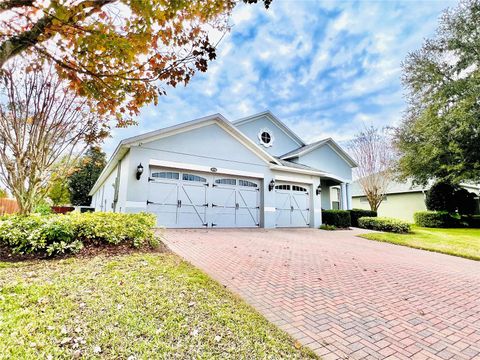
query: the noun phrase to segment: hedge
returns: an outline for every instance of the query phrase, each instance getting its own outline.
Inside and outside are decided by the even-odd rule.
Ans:
[[[349,210],[351,218],[351,226],[357,227],[359,226],[358,221],[359,218],[364,217],[377,217],[377,213],[376,211],[361,209],[351,209],[353,210]]]
[[[414,221],[416,225],[421,227],[440,228],[455,227],[459,226],[459,221],[451,216],[448,212],[444,211],[420,211],[414,213]]]
[[[64,214],[19,216],[15,215],[3,217],[0,221],[0,246],[8,248],[14,254],[36,254],[49,256],[66,253],[75,253],[81,250],[86,243],[101,244],[112,244],[129,243],[136,248],[145,245],[156,245],[157,241],[152,229],[156,223],[155,215],[143,213],[134,214],[114,213],[99,213],[76,213]]]
[[[480,228],[480,215],[474,215],[472,216],[462,216],[462,222],[465,222],[469,228]]]
[[[410,224],[404,221],[396,219],[389,218],[367,217],[363,217],[358,220],[359,226],[363,228],[374,230],[389,232],[400,233],[406,233],[410,232],[411,228]]]
[[[347,228],[351,226],[351,221],[350,212],[345,210],[322,210],[322,223],[326,225],[330,225],[334,226],[338,228]]]

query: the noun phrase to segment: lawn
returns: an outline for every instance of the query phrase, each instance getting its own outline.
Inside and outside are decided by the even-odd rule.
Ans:
[[[413,227],[411,233],[407,234],[381,233],[373,233],[358,235],[367,239],[386,242],[401,245],[463,257],[476,260],[480,260],[480,229],[467,229],[463,228],[449,229],[429,228]]]
[[[311,352],[270,323],[252,308],[202,272],[170,253],[132,253],[122,255],[31,261],[12,263],[0,262],[0,358],[42,359],[65,358],[145,359],[155,358],[198,359],[242,359],[317,358]]]

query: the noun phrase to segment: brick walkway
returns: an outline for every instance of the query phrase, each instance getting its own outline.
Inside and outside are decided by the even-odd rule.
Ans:
[[[359,230],[329,232],[311,229],[273,230],[167,230],[164,240],[170,248],[240,295],[271,321],[314,350],[325,359],[480,359],[480,263],[460,258],[361,239],[354,236]]]

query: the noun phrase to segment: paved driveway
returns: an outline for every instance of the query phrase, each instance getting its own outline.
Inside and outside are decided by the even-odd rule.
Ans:
[[[480,263],[460,258],[361,239],[354,236],[359,230],[329,232],[312,229],[270,230],[168,230],[165,235],[167,246],[206,272],[246,300],[270,320],[327,359],[349,358],[354,359],[467,359],[480,358]]]

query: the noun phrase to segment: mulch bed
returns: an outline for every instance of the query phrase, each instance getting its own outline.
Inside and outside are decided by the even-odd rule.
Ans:
[[[80,258],[91,258],[100,255],[108,257],[112,256],[123,255],[134,253],[164,253],[170,251],[167,246],[160,242],[159,246],[154,248],[146,246],[141,248],[134,248],[131,244],[125,243],[116,245],[112,244],[108,244],[84,243],[84,248],[79,252],[75,254],[69,254],[53,256],[49,257],[45,254],[12,254],[9,248],[0,245],[0,261],[5,262],[19,262],[31,260],[49,260],[69,258],[73,257]]]

